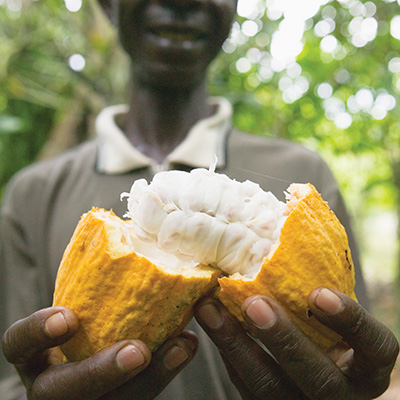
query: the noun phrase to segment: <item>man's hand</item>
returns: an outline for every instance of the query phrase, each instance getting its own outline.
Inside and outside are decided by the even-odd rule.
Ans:
[[[291,320],[277,302],[265,296],[252,296],[243,303],[242,310],[244,317],[249,325],[251,333],[259,338],[259,343],[250,338],[239,323],[217,300],[209,298],[204,299],[198,304],[196,318],[217,346],[223,358],[231,379],[245,399],[260,399],[363,400],[375,398],[386,390],[390,381],[390,375],[399,352],[399,345],[393,334],[369,314],[356,302],[338,291],[320,287],[310,294],[309,305],[312,312],[319,321],[341,335],[346,344],[340,354],[335,356],[336,362],[309,340]]]
[[[191,332],[185,332],[178,337],[169,339],[153,356],[144,342],[137,340],[129,340],[117,343],[80,362],[62,364],[62,354],[58,346],[70,339],[78,331],[79,323],[77,318],[71,310],[61,307],[51,307],[37,312],[26,318],[16,322],[8,329],[3,338],[2,345],[4,354],[8,361],[15,366],[26,388],[29,400],[76,400],[107,399],[151,399],[161,392],[165,387],[190,361],[198,349],[198,338]]]

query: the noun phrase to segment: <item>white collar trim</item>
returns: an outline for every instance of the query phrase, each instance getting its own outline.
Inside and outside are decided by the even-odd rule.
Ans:
[[[211,116],[197,122],[190,130],[182,143],[167,156],[161,166],[156,161],[137,150],[126,137],[116,122],[116,116],[129,112],[129,107],[125,105],[119,105],[108,107],[101,111],[96,120],[96,130],[99,141],[97,164],[97,171],[108,174],[118,174],[145,167],[151,166],[157,170],[168,169],[171,163],[178,163],[197,168],[207,168],[215,162],[215,156],[218,160],[217,167],[225,166],[225,142],[226,136],[231,129],[232,107],[229,101],[220,97],[213,97],[208,100],[210,105],[216,107],[216,112]]]

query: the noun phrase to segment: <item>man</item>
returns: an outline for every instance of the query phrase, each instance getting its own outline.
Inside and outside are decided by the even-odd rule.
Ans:
[[[131,59],[130,106],[115,106],[104,110],[97,119],[98,138],[54,159],[31,166],[15,176],[7,191],[2,209],[1,264],[1,318],[3,331],[16,319],[26,317],[10,327],[3,338],[3,350],[7,360],[17,368],[23,388],[7,369],[4,374],[2,399],[24,398],[26,391],[28,399],[152,399],[231,399],[242,398],[283,399],[352,399],[371,398],[385,391],[398,351],[398,344],[391,333],[374,319],[360,306],[342,294],[328,289],[317,288],[309,297],[310,309],[319,320],[343,336],[345,341],[333,356],[337,363],[309,342],[276,302],[263,296],[253,296],[244,302],[243,311],[253,333],[257,332],[261,342],[253,341],[234,318],[214,299],[204,299],[196,306],[196,317],[204,331],[193,320],[185,332],[176,338],[170,339],[152,356],[144,343],[134,339],[118,343],[79,363],[60,365],[61,358],[57,346],[72,337],[80,324],[72,311],[64,308],[50,308],[55,275],[64,249],[81,214],[94,206],[112,208],[121,216],[125,211],[125,204],[119,202],[119,194],[128,190],[136,178],[150,179],[160,169],[190,169],[194,167],[208,167],[218,155],[217,170],[239,180],[251,179],[278,195],[292,182],[311,182],[317,187],[348,229],[357,265],[358,259],[343,203],[331,173],[318,156],[296,144],[278,140],[268,140],[231,129],[231,105],[223,99],[209,99],[205,87],[207,67],[217,54],[229,31],[236,9],[236,0],[101,0],[101,5],[118,29],[122,45]],[[360,274],[357,289],[361,300],[365,296]],[[268,347],[270,353],[264,351],[262,344]]]

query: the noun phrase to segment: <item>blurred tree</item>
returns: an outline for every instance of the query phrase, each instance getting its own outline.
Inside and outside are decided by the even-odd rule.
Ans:
[[[400,123],[398,119],[400,103],[400,0],[239,0],[237,20],[220,56],[210,70],[209,89],[212,94],[227,96],[235,106],[235,126],[255,133],[298,141],[321,152],[335,172],[350,207],[358,215],[377,206],[400,211]],[[93,0],[66,0],[63,4],[58,0],[0,0],[0,189],[15,171],[39,157],[52,155],[87,138],[90,133],[93,118],[104,105],[124,101],[127,61],[117,44],[117,39]]]
[[[291,1],[257,1],[259,13],[253,13],[251,21],[256,22],[257,30],[253,36],[246,36],[246,28],[249,18],[241,17],[235,27],[231,38],[225,46],[227,52],[214,64],[210,87],[213,92],[228,95],[235,105],[236,111],[235,125],[245,129],[299,141],[324,153],[334,170],[343,172],[342,164],[354,160],[354,154],[365,164],[369,161],[370,168],[364,171],[361,177],[340,173],[338,177],[350,201],[363,189],[362,208],[376,204],[392,207],[396,204],[397,191],[393,172],[398,168],[400,127],[398,119],[400,86],[400,36],[394,37],[390,32],[390,28],[399,22],[394,21],[396,14],[400,15],[399,3],[394,1],[363,1],[353,0],[308,2],[322,4],[318,12],[308,18],[305,11],[303,27],[296,29],[292,27],[301,17],[290,14]],[[293,36],[285,38],[285,30],[289,24]],[[296,53],[296,31],[299,37]],[[261,7],[267,3],[267,12]]]
[[[123,90],[126,74],[124,66],[127,62],[123,53],[115,44],[116,40],[114,32],[105,21],[101,12],[93,2],[87,2],[84,11],[77,13],[71,12],[57,0],[47,0],[43,2],[27,0],[0,1],[0,192],[13,174],[19,169],[40,157],[51,156],[87,138],[91,131],[92,116],[107,104],[117,101],[123,101]]]

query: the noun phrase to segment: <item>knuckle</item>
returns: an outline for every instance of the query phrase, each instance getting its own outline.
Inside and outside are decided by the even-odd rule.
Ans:
[[[388,388],[390,383],[390,379],[387,375],[385,380],[371,380],[369,383],[367,388],[369,396],[372,398],[376,398],[383,394]]]
[[[379,349],[370,349],[375,355],[376,368],[369,374],[367,374],[369,379],[368,386],[370,393],[377,397],[386,391],[390,384],[391,374],[399,353],[399,343],[391,332],[387,331],[386,337],[382,342]]]
[[[56,384],[55,381],[50,374],[46,373],[44,377],[35,379],[29,391],[30,396],[28,396],[28,399],[37,400],[45,400],[50,398],[54,400],[59,400],[59,396],[57,396],[55,389]]]
[[[383,342],[383,360],[386,361],[387,365],[392,366],[394,365],[398,357],[400,348],[398,340],[396,338],[392,332],[388,331],[387,332],[386,337],[384,341]]]
[[[347,331],[347,333],[353,337],[357,337],[361,335],[364,329],[369,324],[365,324],[366,319],[366,315],[364,310],[361,308],[357,308],[354,312],[352,320],[352,322],[349,327]]]
[[[1,342],[3,353],[6,359],[9,363],[16,364],[20,362],[22,356],[21,352],[19,348],[18,339],[17,329],[18,329],[17,323],[14,323],[4,334]]]
[[[288,399],[288,386],[288,382],[281,376],[272,375],[271,373],[266,373],[265,370],[260,368],[259,370],[254,372],[253,381],[252,380],[251,390],[254,395],[256,399],[284,400]]]
[[[328,400],[348,399],[346,392],[347,387],[344,383],[343,378],[341,374],[339,374],[337,370],[333,371],[327,368],[325,368],[317,372],[314,377],[310,383],[310,386],[314,388],[313,394],[312,398]]]
[[[367,343],[368,347],[366,350],[364,345],[363,351],[368,350],[368,354],[373,354],[373,365],[381,370],[388,369],[391,371],[395,363],[399,353],[399,343],[394,334],[384,325],[374,319],[367,321],[367,317],[365,313],[360,313],[356,323],[351,327],[350,331],[353,338],[368,338]],[[364,356],[359,352],[358,356],[361,360]]]
[[[12,357],[10,353],[10,347],[9,343],[10,339],[9,336],[10,334],[8,329],[4,334],[3,334],[1,342],[1,347],[4,355],[7,361],[11,362]]]
[[[92,357],[85,360],[78,365],[76,370],[76,374],[80,376],[85,383],[85,385],[82,385],[82,391],[86,385],[91,386],[96,386],[97,389],[101,389],[103,386],[107,385],[109,379],[112,379],[113,375],[113,372],[109,367],[108,363],[103,363],[95,358]]]
[[[286,394],[283,394],[280,387],[279,382],[275,382],[271,381],[269,382],[263,381],[265,382],[260,382],[260,385],[254,389],[254,394],[255,398],[260,399],[282,400],[287,399]]]
[[[395,363],[399,353],[399,344],[397,340],[391,331],[384,329],[379,338],[375,342],[372,346],[371,351],[374,355],[376,361],[378,365],[382,368],[392,368]]]
[[[32,345],[32,338],[35,336],[31,333],[34,329],[34,322],[29,318],[25,318],[17,321],[7,329],[2,339],[2,345],[3,353],[8,362],[15,365],[24,364],[28,362],[30,357],[36,352]]]
[[[242,355],[247,353],[247,349],[246,344],[242,341],[233,336],[227,336],[225,337],[224,337],[223,341],[220,345],[220,351],[231,360],[233,360],[237,358],[240,358]]]
[[[302,357],[302,347],[304,343],[299,337],[299,333],[297,327],[291,326],[284,330],[279,331],[274,335],[274,339],[273,345],[274,349],[280,353],[281,355],[285,355],[290,354],[292,361],[298,354],[301,359]]]
[[[289,349],[296,348],[297,346],[297,341],[292,340],[295,336],[295,328],[291,326],[288,329],[279,331],[275,334],[274,342],[274,346],[280,348],[285,349]]]

